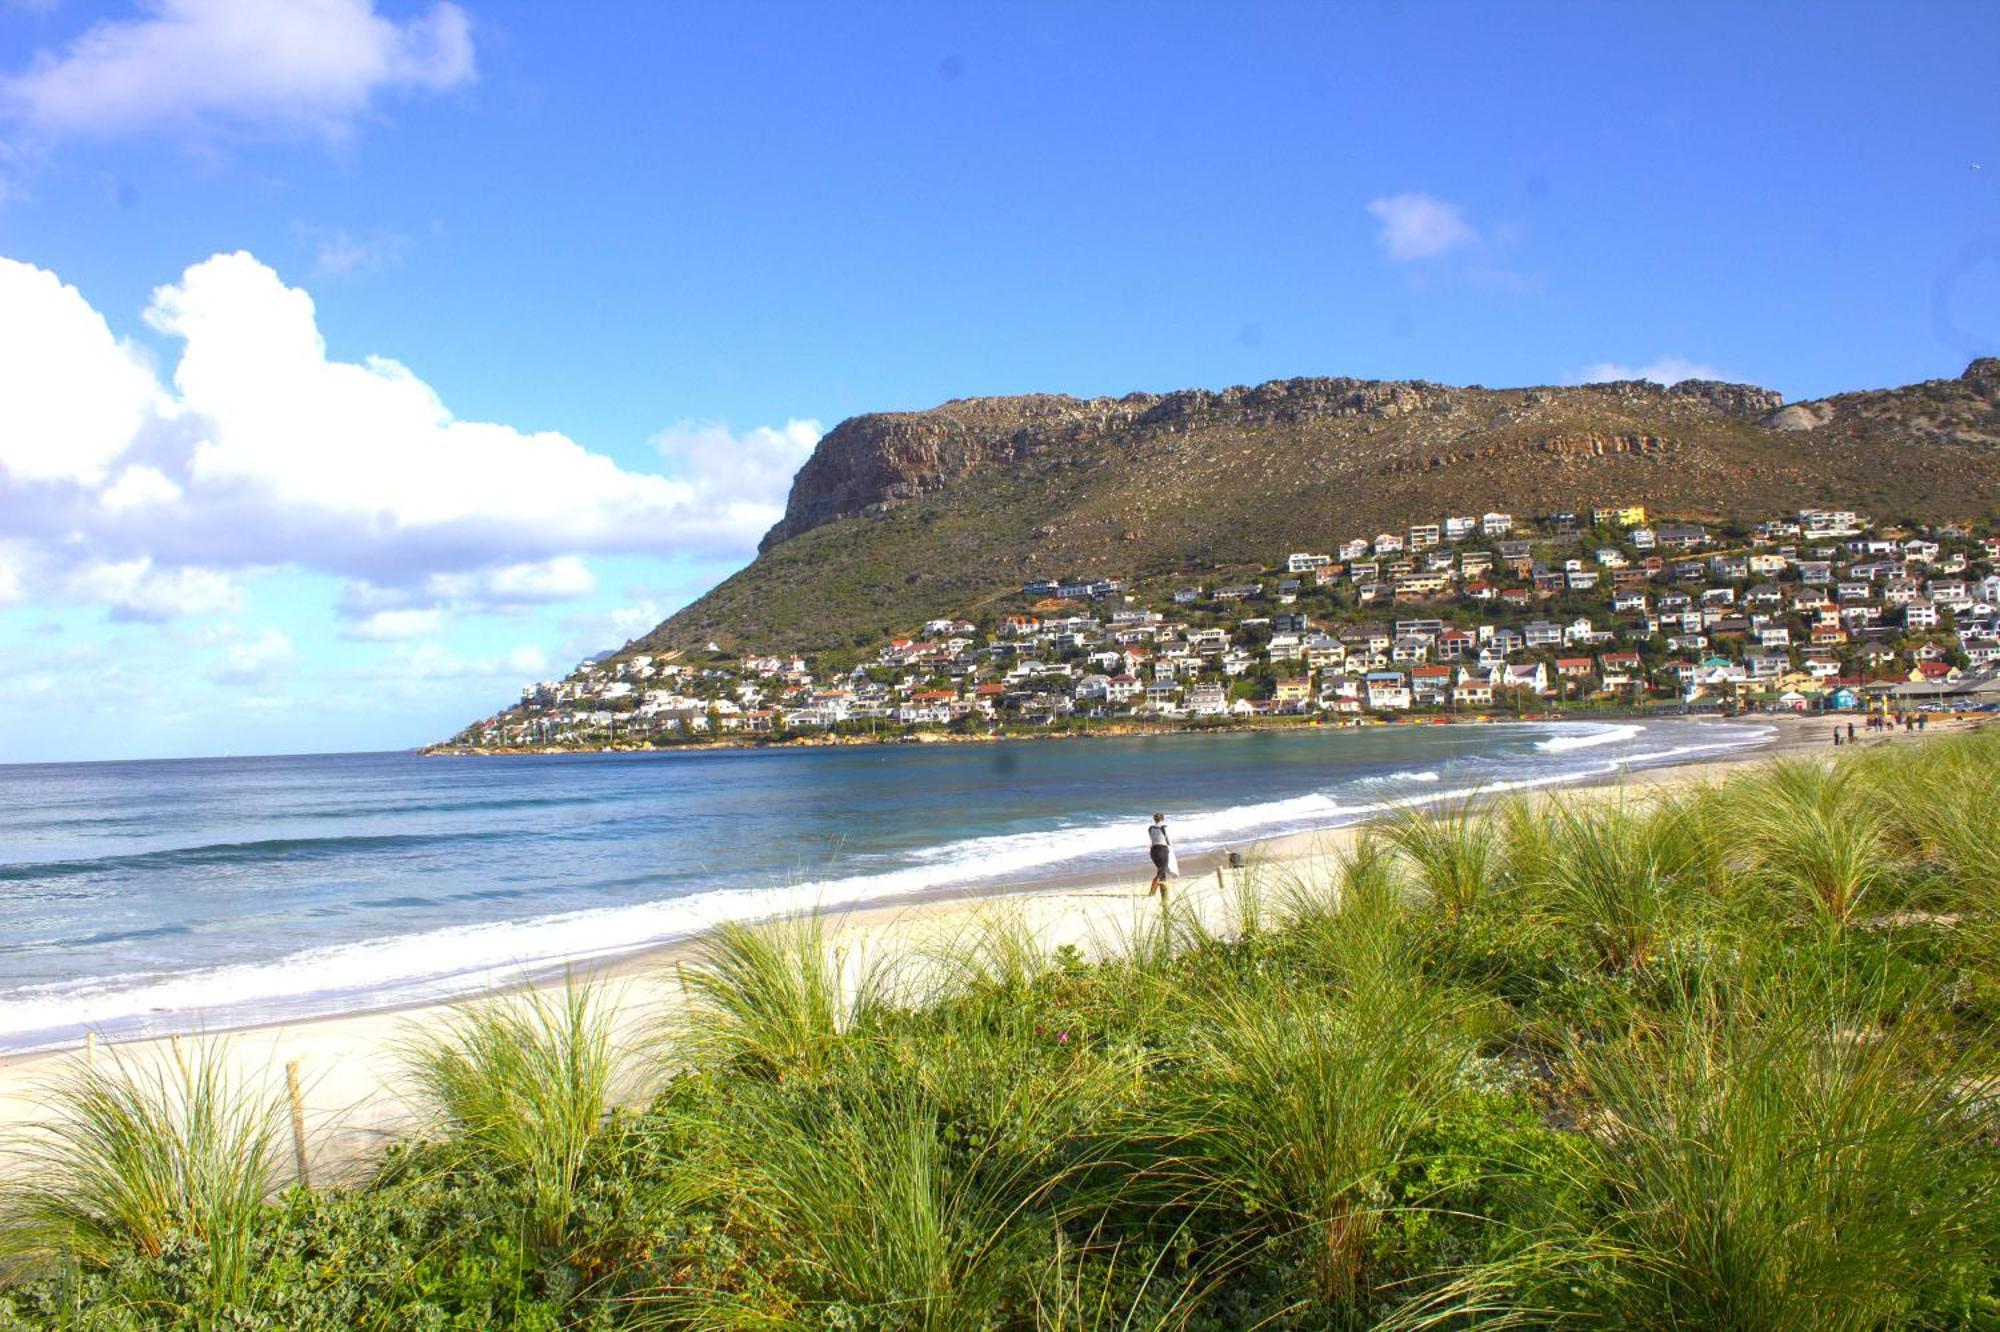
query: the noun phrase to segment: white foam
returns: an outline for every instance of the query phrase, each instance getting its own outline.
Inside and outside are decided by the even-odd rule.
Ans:
[[[1536,742],[1536,748],[1547,753],[1561,753],[1629,740],[1641,734],[1641,727],[1634,725],[1599,723],[1563,723],[1564,732],[1548,739]],[[1572,731],[1571,726],[1586,728]]]

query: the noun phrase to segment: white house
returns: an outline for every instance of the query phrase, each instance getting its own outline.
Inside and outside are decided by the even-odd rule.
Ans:
[[[1407,710],[1412,704],[1412,696],[1407,680],[1400,672],[1371,672],[1366,676],[1367,707],[1372,711]]]

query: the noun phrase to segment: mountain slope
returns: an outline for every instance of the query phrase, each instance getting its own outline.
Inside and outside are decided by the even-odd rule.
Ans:
[[[1682,516],[1753,517],[1818,502],[1920,518],[1970,516],[2000,507],[2000,360],[1984,359],[1956,378],[1784,406],[1777,394],[1755,387],[1691,381],[1667,388],[1645,382],[1509,390],[1343,379],[1295,379],[1246,388],[1082,400],[1050,395],[958,400],[928,411],[856,416],[829,432],[796,477],[785,514],[751,564],[636,642],[652,652],[716,641],[731,647],[808,651],[858,647],[942,613],[968,614],[1029,578],[1076,574],[1119,576],[1264,563],[1290,549],[1325,549],[1346,537],[1456,513],[1541,513],[1624,500]]]

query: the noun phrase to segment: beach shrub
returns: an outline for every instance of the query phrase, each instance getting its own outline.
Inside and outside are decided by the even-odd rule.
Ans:
[[[48,1090],[52,1118],[27,1130],[14,1144],[20,1160],[0,1191],[0,1249],[18,1256],[53,1255],[62,1262],[102,1267],[132,1259],[176,1265],[193,1274],[202,1308],[219,1311],[238,1299],[248,1279],[250,1240],[277,1182],[284,1109],[283,1098],[267,1086],[250,1085],[232,1071],[227,1041],[175,1040],[171,1057],[131,1058],[114,1047],[61,1073]]]
[[[761,924],[724,923],[707,936],[681,974],[690,1001],[672,1023],[667,1036],[671,1048],[700,1060],[755,1075],[778,1077],[821,1072],[844,1034],[867,1025],[888,1006],[888,976],[880,969],[863,963],[850,966],[845,954],[828,945],[823,919],[815,912]]]
[[[1471,1055],[1452,998],[1429,987],[1414,967],[1401,915],[1379,898],[1359,893],[1322,926],[1322,956],[1332,963],[1333,982],[1326,988],[1260,986],[1212,996],[1202,1009],[1194,1066],[1157,1112],[1171,1129],[1174,1147],[1158,1169],[1190,1196],[1242,1216],[1248,1228],[1297,1245],[1311,1294],[1323,1304],[1351,1304],[1360,1293],[1375,1233],[1391,1209],[1388,1186],[1418,1133],[1433,1123]]]
[[[1934,1066],[1896,1026],[1870,1026],[1853,1020],[1877,1006],[1866,993],[1769,976],[1635,1026],[1618,1038],[1578,1045],[1572,1056],[1583,1094],[1579,1131],[1561,1137],[1544,1169],[1564,1184],[1576,1263],[1544,1297],[1608,1325],[1762,1329],[1858,1329],[1910,1324],[1928,1314],[1968,1312],[1992,1285],[2000,1179],[1995,1160],[1996,1110],[1990,1066],[1963,1059]]]
[[[1548,814],[1550,830],[1547,850],[1539,858],[1538,878],[1531,881],[1546,909],[1563,927],[1588,941],[1607,970],[1645,969],[1668,935],[1685,922],[1698,904],[1705,866],[1698,828],[1687,807],[1670,799],[1642,809],[1619,804],[1602,807],[1552,800]]]
[[[617,1004],[602,986],[570,979],[560,988],[483,1002],[460,1009],[432,1031],[413,1034],[402,1051],[405,1070],[419,1100],[435,1118],[435,1130],[453,1154],[520,1181],[530,1240],[547,1245],[562,1242],[575,1215],[579,1185],[590,1154],[606,1124],[627,1067],[619,1044]]]
[[[1418,887],[1448,919],[1455,921],[1484,904],[1500,880],[1501,858],[1485,818],[1468,799],[1434,810],[1411,809],[1389,819],[1383,834],[1398,852]]]
[[[1858,778],[1856,766],[1797,760],[1773,763],[1756,791],[1745,791],[1729,805],[1730,823],[1745,854],[1756,894],[1777,909],[1838,931],[1856,922],[1871,894],[1893,877],[1885,803],[1873,797]]]
[[[671,1285],[645,1298],[665,1318],[699,1326],[777,1325],[956,1329],[996,1326],[996,1311],[1030,1299],[1033,1276],[1053,1241],[1059,1217],[1052,1200],[1078,1170],[1078,1126],[1103,1104],[1113,1080],[1098,1059],[1050,1044],[1042,1055],[989,1043],[937,1053],[914,1041],[869,1039],[846,1046],[817,1081],[750,1082],[714,1105],[701,1127],[717,1150],[696,1167],[704,1195],[720,1200],[720,1224],[733,1252],[757,1254],[754,1273],[740,1269]]]

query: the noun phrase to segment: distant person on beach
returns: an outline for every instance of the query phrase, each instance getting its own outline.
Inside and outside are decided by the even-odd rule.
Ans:
[[[1847,724],[1847,740],[1850,745],[1854,743],[1856,736],[1855,726],[1850,720]]]
[[[1151,896],[1161,891],[1169,875],[1172,858],[1172,844],[1164,820],[1164,814],[1156,812],[1148,829],[1150,858],[1154,868],[1154,874],[1147,895]]]

